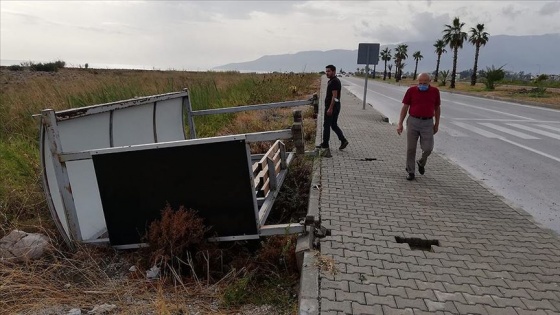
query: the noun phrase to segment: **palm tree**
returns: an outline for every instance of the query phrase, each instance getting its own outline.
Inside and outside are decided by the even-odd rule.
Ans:
[[[455,82],[457,63],[458,49],[463,47],[463,43],[467,40],[467,33],[462,31],[462,27],[463,27],[465,23],[461,23],[459,18],[455,17],[453,21],[452,25],[445,25],[446,29],[442,32],[444,33],[443,38],[446,44],[448,44],[454,53],[453,60],[453,64],[451,76],[451,81],[450,88],[455,88]]]
[[[446,44],[444,40],[440,39],[438,39],[433,46],[435,47],[435,51],[438,57],[437,58],[436,70],[435,75],[434,82],[438,82],[439,67],[440,65],[441,56],[442,54],[447,52],[445,49]]]
[[[406,65],[406,63],[401,62],[398,67],[399,78],[400,77],[402,77],[402,71]]]
[[[469,38],[469,42],[476,46],[475,59],[473,71],[471,78],[471,86],[476,85],[478,60],[480,47],[485,45],[489,39],[489,34],[484,31],[484,24],[477,24],[475,28],[471,28],[470,32],[471,34]]]
[[[389,64],[387,67],[389,71],[387,72],[388,76],[389,81],[391,78],[391,70],[393,66],[392,64]]]
[[[413,57],[416,62],[414,73],[414,80],[416,80],[417,74],[417,69],[419,60],[423,59],[423,56],[422,56],[420,51],[416,51],[413,55]]]
[[[386,80],[387,74],[387,62],[391,60],[392,56],[391,55],[391,48],[390,50],[387,46],[384,50],[382,50],[380,55],[382,60],[384,61],[384,71],[383,80]],[[390,78],[390,73],[389,75],[389,80]]]
[[[393,56],[395,57],[396,71],[395,78],[397,82],[401,80],[403,66],[401,66],[402,62],[408,58],[407,50],[409,46],[405,44],[401,44],[396,47],[395,55]]]

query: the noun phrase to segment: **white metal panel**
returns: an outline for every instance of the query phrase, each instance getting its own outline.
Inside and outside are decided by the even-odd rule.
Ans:
[[[66,164],[75,206],[82,237],[83,240],[88,240],[97,236],[100,231],[106,228],[95,172],[91,160],[67,162]],[[58,122],[58,126],[63,152],[77,151],[110,147],[110,112],[93,115],[80,117]],[[57,212],[62,220],[64,220],[64,212],[57,207]]]
[[[57,122],[63,152],[79,151],[86,150],[110,147],[110,113],[106,112],[95,115],[87,116]]]
[[[151,103],[143,105],[113,111],[112,127],[113,129],[113,146],[126,146],[130,145],[154,143],[154,103]]]
[[[162,101],[156,103],[156,127],[157,141],[161,142],[181,140],[185,140],[185,135],[183,123],[183,106],[182,97],[173,99]]]
[[[101,231],[106,231],[106,225],[95,171],[92,160],[88,160],[70,161],[66,162],[69,177],[72,187],[74,201],[76,208],[78,220],[83,240],[89,240],[98,237]]]
[[[43,151],[46,178],[46,182],[47,182],[51,199],[53,204],[54,210],[67,236],[71,239],[69,232],[68,224],[65,213],[60,192],[58,188],[58,184],[55,173],[53,164],[52,155],[50,149],[50,142],[45,140],[43,148],[44,152]]]

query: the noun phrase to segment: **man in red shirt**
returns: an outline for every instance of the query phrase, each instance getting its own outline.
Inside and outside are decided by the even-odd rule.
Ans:
[[[419,174],[424,174],[426,162],[434,147],[434,135],[438,132],[440,116],[440,106],[441,102],[439,90],[435,87],[430,86],[430,76],[426,73],[421,73],[418,77],[418,85],[409,88],[406,92],[402,102],[403,103],[397,128],[397,132],[400,136],[403,130],[403,122],[408,112],[409,116],[407,123],[407,155],[406,170],[408,174],[407,180],[413,180],[415,177],[415,165],[418,165]],[[422,152],[421,158],[415,162],[418,138],[420,138],[420,145]]]

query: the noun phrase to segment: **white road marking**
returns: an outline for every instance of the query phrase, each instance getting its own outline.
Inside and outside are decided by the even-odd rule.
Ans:
[[[559,140],[560,140],[560,135],[546,131],[523,125],[512,123],[508,123],[508,125],[512,126],[529,131],[542,135],[553,138]]]
[[[504,141],[511,144],[527,150],[535,153],[545,157],[549,158],[558,162],[560,162],[560,158],[559,158],[543,152],[517,143],[504,138],[500,138],[500,140]]]
[[[500,138],[500,136],[491,132],[485,130],[474,126],[469,125],[465,123],[452,121],[451,123],[468,130],[474,132],[487,138]]]
[[[451,136],[454,137],[468,137],[468,135],[459,131],[455,129],[449,128],[447,128],[443,127],[445,128],[440,128],[440,131],[447,133]]]
[[[539,139],[539,138],[520,132],[501,126],[491,123],[478,123],[481,125],[512,135],[518,137],[522,139]]]
[[[546,125],[539,124],[538,126],[537,124],[537,126],[548,129],[560,132],[560,128],[558,128]]]
[[[452,122],[452,123],[471,131],[479,134],[488,138],[495,138],[511,144],[524,149],[540,155],[546,157],[555,161],[560,162],[560,158],[543,152],[529,147],[507,139],[490,132],[484,130],[464,123],[458,122]]]
[[[497,113],[509,116],[520,118],[527,120],[535,120],[533,119],[528,117],[517,115],[512,114],[501,111],[491,109],[483,107],[477,106],[472,105],[460,102],[455,101],[445,100],[451,103],[452,103],[464,106],[478,109],[488,111]]]
[[[453,120],[466,121],[486,121],[507,122],[527,122],[527,120],[525,119],[508,119],[488,118],[453,118]],[[530,123],[543,123],[560,124],[560,121],[545,121],[531,120]]]

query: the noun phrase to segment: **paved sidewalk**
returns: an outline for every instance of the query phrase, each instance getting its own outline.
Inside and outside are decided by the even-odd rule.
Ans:
[[[560,314],[560,236],[535,224],[529,215],[518,209],[513,208],[454,164],[435,153],[429,157],[425,175],[417,175],[416,180],[406,181],[405,154],[406,136],[397,136],[396,127],[382,121],[382,116],[369,106],[362,111],[362,102],[343,88],[342,95],[342,108],[339,123],[350,143],[344,151],[337,151],[339,143],[334,132],[331,139],[332,158],[322,158],[320,162],[320,189],[318,205],[323,224],[332,230],[332,235],[321,240],[320,249],[323,265],[332,258],[338,271],[322,270],[318,271],[318,310],[300,310],[301,314],[476,314]],[[430,250],[412,250],[409,244],[396,242],[396,237],[438,241],[440,246],[432,246]],[[317,262],[305,266],[312,272],[317,269]],[[320,133],[322,128],[322,116],[318,122]],[[326,89],[324,80],[321,101]],[[306,296],[313,296],[313,292],[307,292]],[[445,114],[445,103],[441,110]]]

